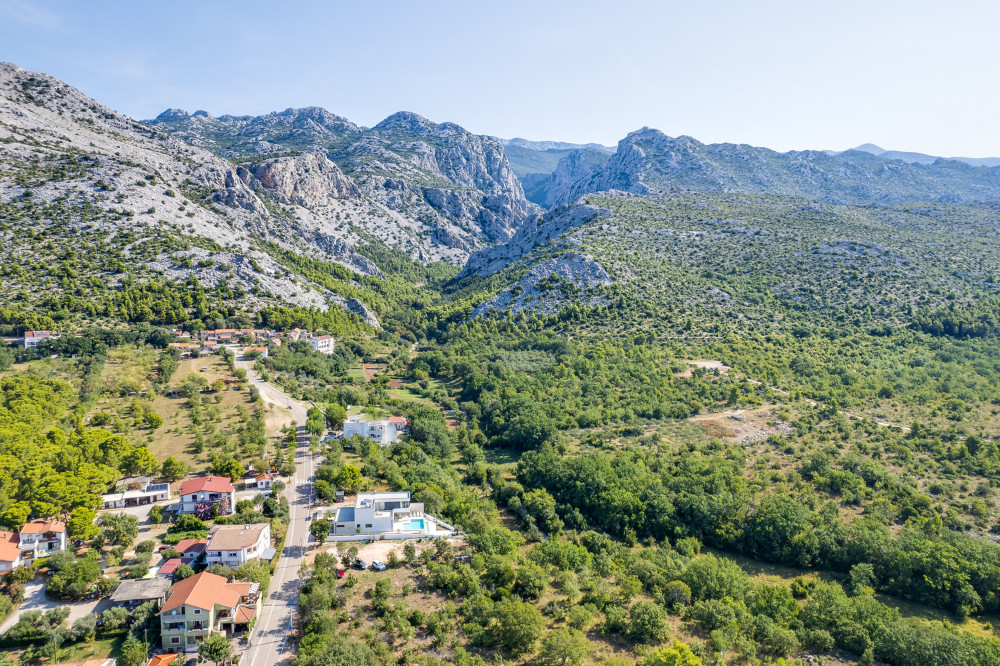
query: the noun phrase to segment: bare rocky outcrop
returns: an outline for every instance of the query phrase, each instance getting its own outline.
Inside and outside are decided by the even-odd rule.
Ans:
[[[329,203],[329,199],[341,199],[360,196],[358,189],[325,154],[318,152],[308,152],[298,156],[273,158],[260,163],[238,168],[237,173],[242,181],[251,187],[266,190],[269,195],[283,203],[293,203],[306,207],[321,206]]]

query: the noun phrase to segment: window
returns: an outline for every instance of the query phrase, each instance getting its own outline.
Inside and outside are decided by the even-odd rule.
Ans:
[[[197,615],[201,614],[201,609],[197,609],[197,608],[193,611],[195,615]]]
[[[365,527],[368,528],[372,528],[372,524],[366,524]]]
[[[172,644],[179,644],[180,642],[180,638],[176,636],[170,638],[171,645]]]

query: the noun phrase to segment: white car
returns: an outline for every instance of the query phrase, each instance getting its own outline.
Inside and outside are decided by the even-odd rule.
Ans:
[[[371,569],[377,571],[382,571],[386,570],[386,565],[380,561],[373,561],[371,564]]]

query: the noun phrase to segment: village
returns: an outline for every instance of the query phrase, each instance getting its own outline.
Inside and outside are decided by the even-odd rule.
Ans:
[[[305,492],[308,508],[301,516],[311,555],[330,551],[356,572],[385,572],[385,561],[401,558],[405,544],[460,537],[454,527],[425,512],[423,503],[411,500],[410,492],[339,490],[326,502],[315,493],[314,476],[302,474],[302,463],[282,477],[280,455],[272,463],[256,469],[251,464],[237,476],[192,470],[176,481],[147,473],[121,477],[101,497],[92,532],[112,549],[103,571],[82,590],[53,589],[52,581],[62,581],[62,559],[72,560],[88,546],[62,519],[29,519],[18,531],[0,532],[0,576],[24,582],[24,598],[0,625],[0,641],[16,645],[11,638],[58,606],[69,610],[68,621],[75,626],[93,616],[97,629],[117,626],[122,616],[155,612],[159,619],[158,645],[150,665],[168,664],[177,656],[194,655],[205,642],[223,636],[237,656],[251,649],[269,586],[283,553],[291,552],[288,501]],[[246,368],[280,345],[304,341],[317,353],[332,354],[336,345],[333,337],[297,329],[284,333],[259,329],[217,329],[196,332],[168,331],[176,340],[168,344],[194,370],[204,373],[228,355]],[[314,451],[337,442],[350,449],[366,441],[386,448],[408,437],[410,425],[408,418],[355,412],[319,436],[307,437],[299,424],[296,446]],[[57,331],[28,331],[18,342],[27,350],[45,348],[41,343],[60,339]],[[239,390],[248,384],[258,391],[268,387],[260,377],[253,381],[222,379],[224,386]],[[114,666],[115,659],[98,658],[77,662],[88,666]],[[268,515],[266,522],[241,522],[240,515]],[[286,524],[273,531],[275,516],[282,516]],[[177,389],[170,388],[166,398],[178,398]]]

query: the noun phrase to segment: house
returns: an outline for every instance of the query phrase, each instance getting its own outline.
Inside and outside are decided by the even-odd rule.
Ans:
[[[228,477],[212,476],[200,477],[183,482],[179,489],[181,508],[181,513],[195,513],[198,505],[212,504],[217,505],[218,515],[230,515],[235,509],[235,489]]]
[[[160,566],[157,572],[157,577],[170,581],[172,581],[174,573],[179,565],[183,563],[182,558],[176,557],[178,558],[170,558]]]
[[[160,603],[166,598],[171,586],[171,581],[156,577],[122,581],[112,594],[110,598],[111,603],[131,609],[149,601],[156,601]]]
[[[404,417],[398,416],[393,416],[388,418],[389,423],[396,430],[397,434],[409,434],[410,421]]]
[[[248,353],[253,352],[257,353],[260,359],[267,358],[268,354],[268,348],[263,346],[252,346],[244,349],[244,356]]]
[[[140,476],[126,477],[115,484],[115,491],[102,496],[102,509],[117,509],[134,506],[141,506],[171,500],[170,483],[151,483],[150,477]]]
[[[67,543],[67,531],[65,523],[55,520],[37,520],[26,523],[19,531],[19,546],[23,560],[27,561],[46,556],[53,552],[65,550]]]
[[[271,474],[265,472],[256,476],[255,481],[256,488],[260,490],[270,490],[273,488],[274,480]]]
[[[0,574],[9,572],[22,564],[19,542],[20,539],[18,533],[4,531],[0,531]]]
[[[377,443],[382,446],[387,446],[397,441],[400,430],[389,418],[374,420],[364,414],[348,417],[343,423],[343,437],[348,438],[355,434]]]
[[[205,549],[206,564],[210,566],[214,564],[223,564],[235,568],[249,561],[259,559],[262,552],[270,546],[271,536],[270,523],[259,523],[242,525],[216,525],[211,528],[207,545]]]
[[[47,339],[58,339],[59,336],[48,330],[40,330],[38,331],[26,331],[24,335],[24,348],[26,349],[38,347],[39,343]]]
[[[155,655],[147,662],[145,666],[169,666],[179,655],[175,653],[171,654],[163,654]],[[114,664],[110,665],[114,666]]]
[[[251,630],[253,619],[261,609],[260,583],[236,582],[230,583],[223,577],[205,571],[175,584],[160,612],[162,648],[168,652],[195,652],[200,644],[211,634],[222,634],[229,638]]]
[[[190,565],[197,561],[203,554],[208,543],[208,539],[181,539],[172,549],[180,554],[182,563]]]
[[[425,533],[425,526],[430,522],[425,520],[422,503],[411,503],[409,491],[379,493],[358,493],[354,507],[341,507],[336,509],[333,531],[334,535],[359,534],[375,534],[399,532]]]
[[[335,341],[332,336],[325,335],[309,339],[309,343],[313,350],[326,354],[333,354]]]

